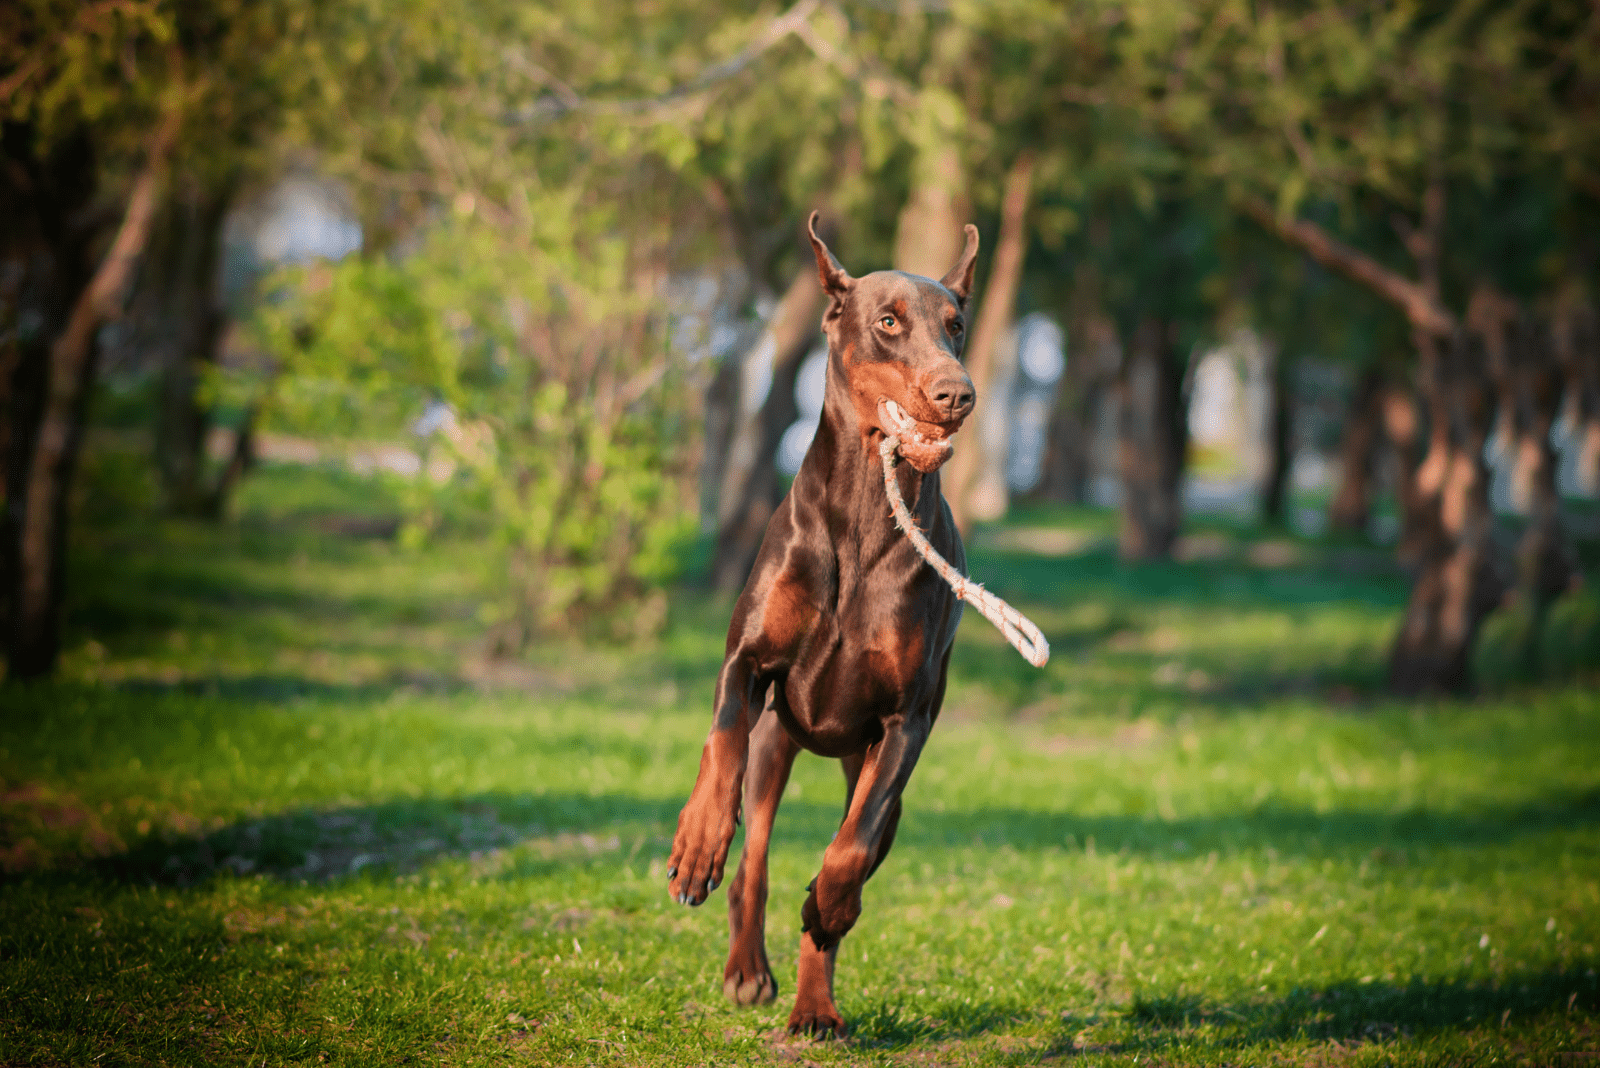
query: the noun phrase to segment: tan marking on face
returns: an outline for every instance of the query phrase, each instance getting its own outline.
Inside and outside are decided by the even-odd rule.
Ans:
[[[909,411],[915,411],[912,400],[914,391],[906,375],[907,368],[897,361],[867,362],[848,367],[851,396],[863,431],[873,427],[883,431],[877,410],[879,400],[885,398],[894,400]]]

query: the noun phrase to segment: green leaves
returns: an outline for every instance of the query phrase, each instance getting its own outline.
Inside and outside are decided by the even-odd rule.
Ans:
[[[503,645],[514,649],[542,630],[598,627],[627,635],[660,624],[660,615],[627,613],[673,572],[677,545],[691,528],[692,395],[681,387],[684,356],[667,347],[663,316],[647,281],[661,270],[617,238],[592,236],[602,224],[564,197],[534,203],[522,226],[502,229],[488,220],[508,221],[501,206],[482,204],[434,226],[403,259],[364,258],[285,273],[282,300],[265,306],[256,333],[280,364],[271,406],[279,423],[329,433],[361,432],[387,440],[404,439],[430,398],[450,403],[452,415],[432,438],[416,445],[424,457],[412,488],[413,530],[422,530],[444,512],[476,514],[504,560],[497,605],[491,616]]]

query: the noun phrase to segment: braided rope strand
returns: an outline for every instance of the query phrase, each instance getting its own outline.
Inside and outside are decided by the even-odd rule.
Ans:
[[[1048,662],[1050,652],[1048,643],[1037,626],[1005,601],[962,574],[933,547],[911,517],[893,474],[898,459],[896,452],[900,444],[899,437],[891,436],[883,440],[879,450],[883,465],[885,487],[897,525],[907,536],[920,556],[951,587],[957,598],[972,604],[986,618],[999,629],[1008,642],[1033,666],[1042,667]]]

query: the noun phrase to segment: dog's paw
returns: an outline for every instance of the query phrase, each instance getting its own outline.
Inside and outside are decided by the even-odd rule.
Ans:
[[[717,796],[712,790],[702,790],[699,784],[681,813],[668,865],[669,897],[681,904],[696,906],[704,902],[722,881],[727,857],[738,819],[738,794],[736,786],[730,799]]]
[[[846,1032],[846,1027],[835,1005],[830,1001],[825,1002],[808,999],[797,1000],[788,1022],[788,1032],[792,1035],[808,1036],[820,1039],[843,1038]]]
[[[776,998],[778,991],[775,979],[769,968],[760,967],[747,977],[744,970],[730,967],[729,971],[725,973],[724,994],[732,1002],[745,1006],[770,1003]]]

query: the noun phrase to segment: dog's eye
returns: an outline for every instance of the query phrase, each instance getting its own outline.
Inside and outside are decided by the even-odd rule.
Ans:
[[[897,321],[895,317],[891,315],[886,315],[879,320],[879,325],[888,330],[894,329],[897,325]]]
[[[950,328],[951,335],[960,336],[964,330],[964,324],[958,320],[951,323]]]

